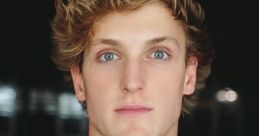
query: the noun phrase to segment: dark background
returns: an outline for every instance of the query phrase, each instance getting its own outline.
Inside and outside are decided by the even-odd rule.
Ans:
[[[245,1],[239,0],[202,0],[201,3],[205,10],[206,14],[206,23],[208,31],[215,49],[215,57],[212,66],[212,73],[208,80],[208,85],[204,92],[201,93],[201,101],[210,102],[215,104],[205,106],[200,105],[194,113],[192,117],[184,117],[180,132],[184,135],[192,135],[239,136],[258,136],[259,120],[259,116],[258,101],[259,97],[258,76],[258,38],[258,7],[255,1],[249,0]],[[15,131],[13,135],[22,136],[32,135],[36,131],[38,135],[42,134],[54,135],[54,133],[38,133],[39,132],[46,132],[44,128],[46,125],[49,131],[55,131],[55,127],[50,127],[48,121],[42,119],[43,115],[39,115],[32,121],[31,115],[28,109],[28,97],[30,90],[35,89],[40,91],[43,88],[48,88],[52,90],[56,93],[62,93],[64,86],[62,75],[54,66],[50,58],[51,39],[49,22],[54,14],[54,0],[40,0],[42,1],[31,0],[17,1],[13,0],[11,1],[1,1],[1,6],[0,10],[1,16],[1,21],[0,68],[0,85],[9,84],[15,85],[21,95],[21,104],[23,108],[17,111],[18,118],[16,128],[8,131]],[[238,102],[234,104],[222,104],[215,102],[214,97],[215,93],[225,87],[230,87],[238,93]],[[4,127],[3,119],[1,124],[0,122],[0,127]],[[184,131],[188,128],[191,134]],[[215,106],[217,110],[211,107]],[[50,123],[52,119],[48,118]],[[40,126],[34,129],[36,125]]]

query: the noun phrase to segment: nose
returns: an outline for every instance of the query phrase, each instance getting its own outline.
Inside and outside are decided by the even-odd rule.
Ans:
[[[144,75],[143,67],[140,62],[136,60],[131,60],[133,61],[128,61],[125,66],[122,72],[121,88],[125,93],[135,93],[143,90],[144,88],[144,83],[143,79]]]

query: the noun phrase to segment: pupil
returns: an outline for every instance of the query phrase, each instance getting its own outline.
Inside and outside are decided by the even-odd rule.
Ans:
[[[114,57],[112,53],[109,53],[105,55],[105,59],[108,60],[112,60]]]
[[[163,57],[164,56],[162,51],[156,51],[155,54],[155,58],[162,59]]]

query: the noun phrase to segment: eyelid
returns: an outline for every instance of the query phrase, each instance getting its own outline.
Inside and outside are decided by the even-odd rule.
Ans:
[[[156,47],[152,48],[149,52],[149,55],[148,56],[156,51],[161,51],[165,52],[168,56],[168,59],[165,60],[167,60],[171,58],[172,57],[172,53],[171,50],[166,47],[164,47],[158,46],[160,47]]]
[[[97,53],[96,58],[97,61],[102,63],[109,62],[111,61],[102,61],[100,60],[102,55],[104,55],[106,53],[113,53],[118,56],[119,60],[120,59],[120,55],[119,55],[118,51],[117,51],[113,49],[103,49],[105,50],[101,50],[101,51]]]

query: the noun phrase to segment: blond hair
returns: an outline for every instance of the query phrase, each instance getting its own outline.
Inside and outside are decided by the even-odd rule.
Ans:
[[[188,64],[188,60],[191,56],[195,56],[198,60],[197,79],[196,89],[200,89],[204,87],[206,79],[210,73],[211,66],[210,65],[213,54],[211,46],[208,42],[208,38],[204,26],[204,13],[199,3],[192,0],[68,0],[65,2],[61,0],[55,0],[56,14],[52,22],[53,37],[54,45],[52,58],[54,62],[60,70],[68,72],[72,66],[77,66],[82,67],[83,55],[89,44],[94,33],[93,29],[96,21],[111,12],[121,12],[135,10],[151,2],[159,2],[165,5],[182,25],[185,31],[186,43],[186,61]],[[182,111],[187,113],[195,103],[193,94],[189,96],[183,96],[183,102]]]

